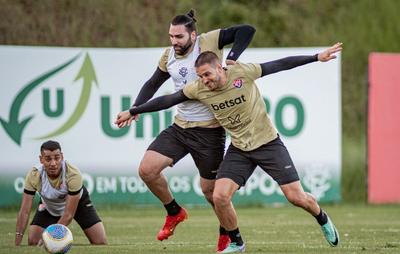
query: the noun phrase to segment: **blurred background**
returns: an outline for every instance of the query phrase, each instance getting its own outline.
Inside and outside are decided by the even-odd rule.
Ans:
[[[199,33],[222,27],[226,27],[236,24],[247,23],[253,25],[257,30],[250,47],[301,47],[328,46],[338,41],[345,43],[341,59],[342,83],[342,160],[342,197],[345,202],[367,202],[367,150],[366,146],[368,91],[368,56],[371,51],[388,52],[400,52],[400,1],[394,0],[276,0],[225,0],[221,1],[207,0],[200,1],[150,0],[114,0],[57,1],[49,0],[0,0],[0,45],[12,45],[128,48],[133,47],[162,47],[170,45],[167,33],[171,17],[185,13],[192,8],[195,9]]]

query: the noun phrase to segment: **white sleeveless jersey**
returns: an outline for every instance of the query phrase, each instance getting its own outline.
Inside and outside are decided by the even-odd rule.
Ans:
[[[200,53],[200,47],[199,43],[200,39],[198,35],[192,52],[182,58],[175,58],[175,51],[172,47],[169,52],[167,66],[167,70],[171,77],[174,83],[175,91],[179,91],[186,85],[198,79],[194,65],[195,62]],[[207,121],[215,119],[213,114],[210,111],[207,106],[197,101],[186,101],[177,105],[178,116],[181,120],[188,121]]]
[[[48,177],[42,165],[35,166],[40,173],[41,179],[41,190],[37,192],[39,192],[41,199],[42,203],[45,204],[47,210],[51,215],[56,216],[62,216],[64,212],[66,203],[66,198],[68,194],[68,188],[66,178],[66,163],[64,160],[62,163],[62,173],[61,171],[62,182],[59,189],[54,188],[49,181]],[[81,189],[80,196],[83,194]]]

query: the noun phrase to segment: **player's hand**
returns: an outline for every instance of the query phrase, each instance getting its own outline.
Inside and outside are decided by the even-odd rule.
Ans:
[[[44,246],[42,245],[44,244],[42,239],[41,238],[38,242],[37,246],[40,247]]]
[[[125,125],[130,126],[133,120],[136,121],[138,121],[139,117],[139,114],[133,116],[125,122],[127,122],[127,124]]]
[[[123,111],[118,114],[116,119],[114,123],[120,128],[122,128],[130,125],[132,121],[135,117],[136,116],[138,117],[138,114],[132,117],[129,111],[130,110],[125,110],[127,111]]]
[[[131,119],[135,121],[138,121],[139,120],[139,116],[141,115],[137,114],[135,115],[131,118]]]
[[[230,59],[226,59],[225,63],[227,64],[225,65],[232,65],[236,64],[236,61]]]
[[[16,234],[15,241],[15,246],[20,246],[21,244],[21,243],[23,236],[22,234]]]
[[[135,120],[133,121],[138,121],[139,117],[139,114],[137,114],[133,116],[128,120],[128,126],[130,126],[132,121]],[[135,107],[137,106],[133,106],[131,107]]]
[[[343,43],[339,42],[337,43],[331,47],[322,52],[318,54],[318,61],[325,62],[336,58],[336,53],[341,51]]]

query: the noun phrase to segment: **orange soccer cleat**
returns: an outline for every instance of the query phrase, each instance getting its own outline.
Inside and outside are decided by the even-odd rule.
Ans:
[[[231,241],[229,235],[219,235],[219,237],[217,245],[217,252],[220,252],[226,249],[229,245]]]
[[[188,218],[188,214],[186,210],[183,208],[182,207],[178,214],[173,216],[168,215],[167,214],[165,223],[163,227],[159,232],[157,236],[157,239],[161,241],[168,239],[173,234],[176,227],[180,222],[182,222]]]

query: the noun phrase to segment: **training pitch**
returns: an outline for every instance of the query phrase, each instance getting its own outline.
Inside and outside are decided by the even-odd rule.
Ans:
[[[298,208],[289,205],[280,208],[267,207],[237,208],[240,229],[247,246],[245,253],[389,253],[400,253],[400,206],[333,205],[324,207],[336,225],[340,233],[341,244],[335,248],[330,247],[323,237],[319,227],[314,218]],[[98,211],[105,224],[109,246],[91,246],[76,223],[71,224],[70,228],[74,235],[74,245],[69,253],[91,253],[95,254],[108,253],[150,254],[161,253],[215,253],[218,226],[217,221],[210,208],[188,208],[189,219],[177,227],[174,235],[169,240],[161,242],[156,240],[156,234],[163,223],[165,214],[163,208],[129,208],[125,207],[109,208],[98,207]],[[26,253],[33,254],[46,252],[38,247],[28,247],[25,235],[22,247],[14,247],[15,224],[17,211],[0,210],[0,253]]]

